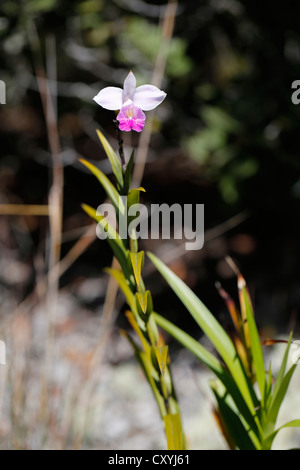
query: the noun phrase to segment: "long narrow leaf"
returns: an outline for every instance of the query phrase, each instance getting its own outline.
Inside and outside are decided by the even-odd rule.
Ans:
[[[215,374],[219,377],[224,374],[228,374],[226,370],[219,360],[190,335],[186,333],[181,329],[157,313],[153,313],[153,315],[158,326],[159,326],[174,337],[178,342],[188,349],[205,365]]]
[[[266,374],[265,370],[263,353],[261,343],[253,313],[252,306],[248,296],[248,293],[245,287],[245,282],[241,275],[239,278],[239,286],[240,293],[243,298],[243,301],[245,308],[246,319],[248,324],[250,340],[250,347],[255,369],[256,377],[260,392],[261,396],[262,406],[264,406],[265,396],[266,378]]]
[[[182,430],[181,425],[181,421],[179,413],[174,414],[167,414],[164,418],[165,428],[167,440],[168,450],[181,450],[184,448],[183,445]]]
[[[264,448],[269,449],[271,449],[271,447],[275,438],[280,430],[281,430],[288,427],[300,427],[300,419],[296,419],[288,422],[283,425],[282,425],[274,431],[268,436],[267,437],[264,442]]]
[[[109,143],[100,130],[97,130],[97,134],[101,142],[107,156],[111,164],[112,169],[117,181],[118,185],[120,189],[123,187],[123,174],[121,162]]]
[[[292,338],[292,333],[291,333],[286,347],[285,350],[284,356],[275,382],[272,394],[270,397],[270,400],[274,399],[276,396],[283,380],[285,375],[290,347],[291,342]],[[268,408],[267,406],[267,410],[268,412]]]
[[[255,406],[253,400],[253,394],[250,390],[245,371],[239,358],[233,343],[228,335],[217,320],[188,286],[178,277],[161,261],[157,257],[152,254],[148,254],[150,259],[186,307],[195,320],[206,335],[211,341],[227,366],[235,382],[238,386],[250,410],[254,413]]]
[[[256,448],[248,433],[239,417],[229,405],[226,399],[226,393],[224,397],[224,395],[220,394],[216,386],[212,383],[212,389],[214,393],[217,400],[223,423],[225,423],[228,433],[230,437],[234,442],[238,449],[243,450],[256,450]]]
[[[137,314],[135,296],[129,286],[123,273],[123,272],[120,271],[116,269],[111,268],[107,268],[104,270],[114,277],[114,278],[118,283],[123,293],[124,294],[128,304],[133,313],[137,316]]]
[[[123,270],[128,273],[127,252],[124,246],[121,239],[120,239],[118,234],[112,226],[105,217],[93,208],[86,204],[82,204],[82,207],[85,212],[98,223],[99,223],[102,228],[107,234],[107,240],[113,251],[114,255],[120,264]]]
[[[285,396],[291,379],[297,365],[298,364],[293,364],[284,377],[281,382],[279,387],[273,393],[268,412],[267,418],[268,422],[269,422],[275,425],[279,410],[281,406],[283,400]]]
[[[117,217],[119,220],[119,214],[124,216],[125,212],[125,208],[120,197],[118,192],[114,186],[104,173],[98,168],[94,165],[84,159],[80,159],[81,164],[82,163],[94,174],[101,184],[107,195],[114,207],[116,211]]]

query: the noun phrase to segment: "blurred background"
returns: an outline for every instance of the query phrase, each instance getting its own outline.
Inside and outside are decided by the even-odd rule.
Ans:
[[[92,99],[105,86],[121,86],[130,69],[135,73],[138,84],[154,83],[167,93],[167,98],[150,118],[143,134],[123,135],[126,157],[137,146],[136,182],[145,188],[142,203],[188,203],[205,205],[205,243],[200,251],[185,251],[182,240],[142,240],[140,247],[158,254],[197,294],[226,327],[231,328],[229,317],[215,287],[216,280],[236,299],[236,276],[224,259],[231,255],[246,279],[251,293],[262,338],[284,336],[293,328],[297,337],[297,316],[300,305],[299,237],[300,187],[299,133],[300,107],[292,103],[292,83],[300,77],[300,5],[294,1],[257,2],[233,0],[187,0],[183,1],[106,0],[2,0],[0,4],[0,79],[6,83],[6,104],[0,105],[0,339],[6,342],[6,366],[0,364],[0,448],[149,448],[165,446],[160,420],[150,393],[125,340],[119,334],[119,329],[128,327],[123,313],[123,300],[102,269],[113,262],[108,244],[95,238],[95,226],[80,208],[83,201],[96,208],[106,197],[100,186],[77,160],[83,156],[109,175],[110,170],[96,133],[99,128],[117,150],[117,141],[112,112],[100,108]],[[174,371],[187,422],[187,431],[192,448],[225,448],[206,404],[210,402],[206,371],[167,337],[174,359]],[[145,284],[153,292],[155,309],[204,342],[188,314],[149,263],[145,266]]]

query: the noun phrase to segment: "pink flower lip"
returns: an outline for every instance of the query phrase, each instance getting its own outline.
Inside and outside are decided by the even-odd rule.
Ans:
[[[145,115],[141,109],[135,106],[132,103],[122,107],[116,118],[119,122],[119,126],[120,130],[128,132],[132,130],[137,132],[141,132],[144,127],[146,118]]]

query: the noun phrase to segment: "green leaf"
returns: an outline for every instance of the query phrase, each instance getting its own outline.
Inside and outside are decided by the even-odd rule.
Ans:
[[[82,204],[81,206],[86,213],[97,222],[99,223],[102,228],[107,234],[107,240],[113,251],[114,255],[126,273],[128,273],[127,258],[127,251],[124,246],[121,239],[120,239],[118,234],[112,226],[105,217],[96,210],[90,206],[86,204]]]
[[[94,174],[101,184],[114,207],[116,211],[117,217],[119,220],[119,215],[120,213],[123,217],[125,213],[125,208],[123,203],[120,197],[118,192],[114,186],[104,173],[98,168],[94,165],[84,159],[80,159],[81,164],[82,163]]]
[[[145,192],[144,188],[140,187],[141,188],[134,188],[129,191],[127,199],[127,212],[129,211],[130,207],[136,204],[139,204],[140,198],[140,193],[141,191]],[[131,251],[137,252],[138,248],[138,246],[136,238],[135,230],[133,229],[130,230],[130,226],[131,222],[138,216],[134,215],[130,216],[128,214],[127,221],[128,232],[131,231],[128,234],[131,239]]]
[[[154,349],[157,361],[162,375],[164,375],[166,368],[168,356],[168,346],[166,345],[162,347],[154,347]]]
[[[269,449],[271,449],[272,444],[278,432],[284,428],[291,427],[300,427],[300,419],[295,419],[297,420],[292,420],[279,427],[279,428],[274,431],[269,435],[267,437],[264,442],[264,448],[268,450]]]
[[[141,279],[141,270],[143,266],[144,260],[144,251],[141,251],[137,253],[134,252],[130,252],[130,258],[133,269],[134,274],[137,285],[138,286],[140,285]]]
[[[203,331],[213,344],[228,368],[234,380],[241,392],[249,409],[255,414],[254,407],[255,409],[254,400],[255,398],[253,390],[250,390],[250,385],[244,369],[233,343],[228,335],[217,320],[188,286],[168,268],[165,264],[152,254],[148,254],[150,259],[183,303]]]
[[[174,414],[168,414],[164,417],[165,431],[166,433],[168,450],[184,450],[183,443],[183,438],[182,434],[181,421],[179,413]]]
[[[119,189],[123,188],[123,174],[121,162],[109,143],[102,133],[98,130],[97,129],[97,134],[101,142],[107,156],[111,164],[112,169],[117,181],[119,188]]]
[[[263,353],[261,343],[256,324],[253,313],[252,307],[245,285],[243,278],[239,277],[239,288],[243,297],[245,308],[246,317],[248,324],[249,329],[250,341],[251,352],[254,364],[256,376],[261,396],[262,406],[264,406],[265,398],[266,376]]]
[[[154,313],[151,313],[150,315],[146,327],[147,325],[147,330],[151,344],[154,346],[156,346],[159,338],[159,332],[156,323],[154,315]]]
[[[135,297],[136,295],[137,303],[137,309],[139,314],[144,321],[147,322],[150,314],[152,313],[153,309],[153,305],[152,298],[151,294],[149,290],[148,290],[144,292],[136,292]]]
[[[136,204],[139,204],[140,198],[140,192],[145,192],[145,189],[142,187],[138,187],[140,188],[134,188],[130,190],[128,194],[127,204],[128,210],[132,205]],[[134,219],[134,216],[130,217],[132,218],[129,217],[129,222]]]
[[[272,425],[275,425],[280,407],[281,407],[282,402],[285,397],[290,381],[297,365],[298,364],[292,364],[294,365],[290,368],[281,381],[279,386],[274,389],[270,403],[267,415],[267,422]]]
[[[216,398],[219,408],[223,423],[224,423],[230,437],[234,442],[238,449],[243,450],[258,450],[255,446],[237,413],[232,409],[228,403],[226,394],[220,394],[216,384],[210,384]]]
[[[292,338],[292,333],[290,333],[289,339],[287,344],[282,362],[274,385],[272,394],[270,397],[270,402],[276,396],[284,378],[287,366],[288,357]],[[267,410],[269,410],[269,406],[267,406]],[[269,402],[268,405],[270,404]]]
[[[26,13],[30,13],[41,14],[51,10],[54,10],[56,6],[57,2],[56,0],[31,0],[25,3],[24,5],[24,9]]]
[[[139,292],[135,294],[137,298],[138,304],[141,309],[144,315],[147,311],[147,294],[146,292],[140,293]]]
[[[141,327],[138,322],[136,317],[132,312],[127,310],[126,312],[126,316],[133,329],[134,329],[138,336],[145,352],[149,354],[150,348],[150,346],[145,337],[145,330],[143,333]]]
[[[153,313],[154,318],[158,326],[159,326],[171,335],[181,344],[188,349],[204,364],[215,374],[220,377],[228,373],[224,367],[218,359],[205,348],[201,344],[188,334],[178,327],[157,313]]]
[[[135,300],[135,296],[130,288],[126,279],[123,273],[123,272],[120,271],[116,269],[110,268],[106,268],[105,271],[112,275],[119,285],[124,294],[128,304],[133,313],[137,316],[136,304]]]
[[[269,399],[271,395],[272,389],[272,365],[270,360],[268,376],[268,380],[266,386],[266,392],[265,401],[267,405],[269,400]]]

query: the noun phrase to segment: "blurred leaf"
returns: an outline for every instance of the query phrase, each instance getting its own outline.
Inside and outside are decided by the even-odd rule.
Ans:
[[[289,337],[283,358],[281,362],[280,368],[272,391],[272,395],[270,395],[270,401],[277,394],[278,390],[279,389],[284,377],[286,370],[288,358],[292,336],[292,332]],[[267,407],[269,410],[269,406],[270,404],[268,401],[267,403]]]
[[[232,169],[232,173],[234,174],[236,178],[240,179],[244,179],[249,178],[256,174],[259,168],[259,165],[257,161],[253,159],[249,158],[243,161],[240,160],[233,165]]]
[[[83,159],[78,160],[82,163],[94,174],[101,184],[114,207],[118,218],[120,213],[123,217],[125,213],[125,209],[119,196],[119,194],[111,182],[103,172],[98,168],[94,165]]]
[[[187,74],[191,72],[193,65],[192,59],[188,56],[186,52],[187,48],[187,42],[182,38],[177,37],[173,37],[171,40],[168,53],[166,66],[167,74],[171,77],[183,77]]]
[[[225,391],[224,395],[220,394],[216,385],[213,383],[211,386],[217,401],[222,418],[227,430],[230,437],[234,442],[238,449],[243,450],[257,450],[242,422],[238,415],[233,411],[226,400],[227,396]]]
[[[167,414],[164,418],[165,427],[167,439],[168,450],[183,450],[183,441],[182,436],[181,421],[179,413],[175,414]]]
[[[107,156],[109,160],[114,174],[116,178],[119,190],[123,187],[123,173],[122,166],[120,160],[105,137],[104,136],[100,131],[101,130],[97,130],[97,134],[101,142]]]
[[[298,364],[293,364],[285,375],[285,371],[287,363],[288,353],[290,348],[291,336],[285,352],[285,353],[277,378],[275,382],[273,391],[271,396],[269,405],[267,411],[267,420],[271,425],[275,425],[280,407],[285,396],[291,379],[297,365]]]
[[[272,372],[272,365],[270,360],[268,375],[268,377],[266,385],[266,392],[265,397],[266,409],[268,406],[268,404],[271,397],[272,391],[272,383],[273,379]]]
[[[103,8],[103,0],[84,0],[86,1],[82,1],[76,6],[76,10],[81,14],[90,13],[96,13],[102,10]]]
[[[145,192],[144,188],[140,187],[141,188],[134,188],[129,191],[127,199],[127,211],[129,211],[130,207],[134,205],[139,204],[140,198],[140,193],[141,191]],[[138,245],[135,234],[135,231],[132,227],[131,233],[129,233],[129,235],[131,239],[132,247],[132,251],[137,251],[138,249]],[[137,216],[135,215],[128,215],[127,220],[127,227],[129,228]]]
[[[125,25],[124,30],[119,36],[119,52],[120,58],[124,61],[132,62],[132,57],[135,56],[134,49],[141,53],[140,59],[145,65],[154,64],[160,48],[164,46],[159,26],[148,21],[140,17],[131,17]],[[167,45],[168,49],[166,68],[168,75],[172,77],[183,77],[191,71],[193,63],[191,59],[186,53],[187,43],[183,38],[173,37]]]
[[[236,181],[234,177],[230,174],[225,174],[220,177],[220,179],[218,185],[222,195],[225,201],[226,202],[230,204],[234,203],[238,201],[239,195],[237,188]]]
[[[193,135],[189,137],[184,138],[183,145],[187,150],[192,157],[201,165],[208,164],[210,161],[211,156],[211,152],[213,152],[217,149],[221,148],[225,146],[227,137],[225,133],[221,130],[217,128],[209,129],[211,128],[206,128],[202,130],[197,132]]]
[[[300,419],[296,419],[288,422],[281,426],[273,432],[268,436],[267,437],[264,443],[266,448],[268,449],[271,448],[273,442],[275,438],[279,431],[285,428],[290,427],[300,427]]]
[[[57,4],[57,0],[28,0],[23,4],[25,5],[25,9],[27,13],[42,13],[54,9]]]
[[[86,204],[82,204],[82,207],[85,212],[98,223],[99,223],[102,228],[108,235],[107,240],[113,251],[114,255],[120,264],[124,272],[128,273],[127,260],[127,250],[125,249],[121,239],[120,239],[118,234],[112,226],[105,217],[93,208]]]
[[[116,270],[118,269],[109,268],[105,268],[105,271],[109,273],[118,283],[120,287],[124,294],[128,304],[133,313],[137,316],[135,297],[122,271]]]
[[[225,111],[225,110],[215,106],[204,106],[201,110],[201,116],[204,121],[209,128],[213,129],[217,129],[226,133],[232,133],[239,132],[242,128],[241,124]]]

